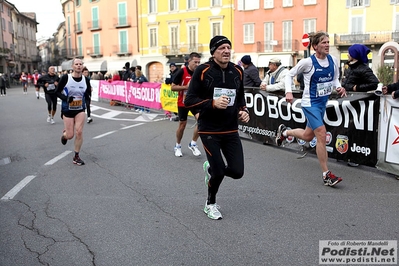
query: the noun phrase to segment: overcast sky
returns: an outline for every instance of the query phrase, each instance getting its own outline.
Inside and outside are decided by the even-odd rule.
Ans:
[[[60,23],[65,20],[62,11],[62,6],[60,0],[7,0],[11,3],[21,12],[36,12],[36,19],[38,23],[38,30],[36,36],[37,40],[44,38],[48,38],[52,36],[56,31]]]

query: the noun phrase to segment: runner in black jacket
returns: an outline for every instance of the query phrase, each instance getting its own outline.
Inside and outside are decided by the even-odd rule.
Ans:
[[[216,195],[224,176],[228,176],[237,179],[241,178],[244,173],[244,159],[242,146],[238,131],[238,118],[245,123],[249,121],[249,115],[245,104],[242,68],[230,62],[231,52],[231,43],[225,36],[215,36],[210,43],[210,50],[212,57],[210,61],[197,67],[192,77],[184,103],[188,108],[199,109],[198,126],[199,133],[208,159],[204,164],[205,178],[205,182],[208,188],[208,196],[204,211],[210,219],[221,219],[222,216],[216,203]],[[223,155],[226,160],[226,164],[223,159]]]
[[[47,104],[47,108],[48,112],[47,122],[53,124],[55,123],[54,118],[56,112],[57,106],[57,99],[56,90],[58,85],[59,79],[59,78],[55,71],[55,67],[54,66],[50,66],[48,70],[48,74],[42,76],[38,79],[37,84],[40,87],[38,88],[43,87]]]

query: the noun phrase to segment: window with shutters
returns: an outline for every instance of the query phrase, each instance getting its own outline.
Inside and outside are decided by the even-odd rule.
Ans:
[[[211,32],[212,36],[210,37],[213,37],[217,35],[221,35],[221,23],[219,22],[213,22],[212,25],[212,34]]]
[[[283,0],[283,7],[292,7],[293,5],[293,0]]]
[[[124,54],[128,53],[129,52],[128,49],[128,32],[126,30],[122,30],[120,31],[119,32],[119,53]]]
[[[98,7],[93,7],[92,10],[92,29],[98,29],[99,27],[99,11]]]
[[[118,25],[120,26],[124,26],[128,25],[127,14],[127,10],[126,3],[124,2],[120,2],[122,3],[118,3]]]
[[[312,5],[317,3],[316,0],[304,0],[304,5]]]
[[[244,24],[244,44],[253,43],[254,43],[254,24]]]
[[[265,44],[264,48],[265,52],[272,52],[273,50],[273,45],[272,41],[274,40],[274,23],[272,22],[268,22],[264,23]]]
[[[316,32],[316,19],[305,19],[304,22],[304,33],[307,33]]]
[[[283,24],[283,51],[292,51],[292,21],[284,21]]]
[[[170,38],[171,48],[172,50],[177,52],[178,46],[178,26],[171,26],[170,29]]]
[[[148,4],[148,8],[150,15],[151,13],[155,13],[157,12],[156,1],[157,0],[149,0]]]
[[[83,49],[82,40],[82,36],[80,36],[82,35],[78,36],[78,56],[83,56]]]
[[[93,53],[97,55],[101,54],[100,53],[100,34],[98,33],[94,33],[93,36]]]
[[[351,19],[351,33],[354,34],[359,33],[363,33],[363,17],[361,16],[353,16]]]
[[[189,40],[189,46],[190,52],[198,52],[197,34],[197,25],[190,25],[188,26]]]
[[[259,9],[260,5],[260,0],[238,0],[238,2],[237,6],[238,10],[242,11],[249,10],[255,10]]]
[[[222,5],[222,0],[211,0],[211,7],[218,7]]]
[[[149,38],[149,46],[152,48],[156,48],[157,46],[157,29],[155,28],[150,28],[149,31],[150,31]]]
[[[177,11],[178,9],[177,4],[177,0],[170,0],[169,3],[169,11]]]
[[[197,1],[195,0],[187,0],[187,9],[193,9],[197,8]]]
[[[398,4],[399,2],[399,0],[390,0],[390,4]]]
[[[264,8],[266,9],[273,8],[274,6],[274,0],[264,0]]]
[[[349,8],[366,7],[370,6],[370,1],[372,0],[346,0],[346,7]]]

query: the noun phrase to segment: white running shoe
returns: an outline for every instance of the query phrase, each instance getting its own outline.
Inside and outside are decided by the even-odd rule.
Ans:
[[[194,145],[191,144],[191,141],[188,146],[188,148],[192,151],[194,156],[200,156],[201,154],[201,153],[196,144]]]
[[[51,121],[51,117],[49,115],[47,118],[47,122],[50,123]]]
[[[50,119],[51,124],[55,124],[55,122],[53,118]]]
[[[207,201],[205,204],[204,211],[210,219],[218,220],[222,219],[222,215],[219,210],[220,208],[220,206],[215,203],[216,204],[209,204],[208,206]]]
[[[175,152],[175,156],[178,157],[182,157],[183,155],[181,150],[181,146],[179,147],[175,146],[174,150]]]

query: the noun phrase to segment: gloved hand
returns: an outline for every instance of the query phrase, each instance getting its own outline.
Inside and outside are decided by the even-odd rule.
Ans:
[[[73,96],[69,96],[68,99],[68,103],[69,103],[73,102],[74,98]]]

